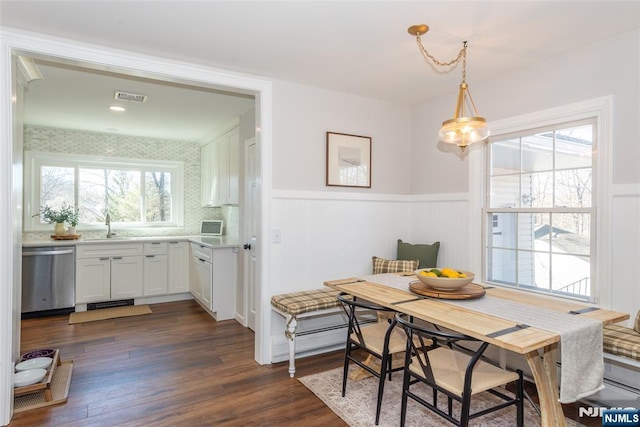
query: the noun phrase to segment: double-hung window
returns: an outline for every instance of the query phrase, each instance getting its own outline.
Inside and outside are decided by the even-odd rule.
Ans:
[[[109,213],[112,223],[124,227],[174,227],[183,225],[183,163],[173,161],[108,158],[85,155],[27,152],[25,156],[25,224],[32,230],[42,230],[51,228],[37,215],[42,207],[60,208],[64,204],[77,207],[79,214],[79,227],[90,228],[104,225],[106,214]]]
[[[485,220],[485,269],[488,282],[541,291],[589,300],[592,293],[591,285],[593,272],[593,241],[595,221],[594,164],[596,119],[587,119],[528,130],[509,135],[500,135],[491,142],[488,151]]]

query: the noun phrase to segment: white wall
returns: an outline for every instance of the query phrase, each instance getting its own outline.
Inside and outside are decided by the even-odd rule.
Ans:
[[[355,274],[370,274],[372,255],[395,257],[396,238],[409,238],[410,207],[400,195],[408,193],[408,184],[410,153],[409,112],[408,107],[317,88],[279,81],[273,84],[273,201],[271,209],[272,227],[281,231],[282,243],[272,245],[270,294],[322,287],[323,281]],[[372,189],[331,187],[325,185],[327,131],[331,131],[372,137]]]
[[[366,193],[407,194],[409,190],[409,163],[411,155],[409,107],[318,88],[280,81],[273,82],[273,189],[343,192],[355,192],[362,191]],[[326,131],[372,137],[372,167],[371,190],[325,187],[326,149]]]

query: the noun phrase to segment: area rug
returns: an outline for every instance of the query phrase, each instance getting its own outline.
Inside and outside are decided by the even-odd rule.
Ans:
[[[135,305],[133,306],[123,306],[92,310],[83,312],[75,312],[70,314],[69,319],[69,324],[74,324],[123,317],[136,316],[140,315],[151,314],[152,312],[148,305]]]
[[[73,361],[67,361],[57,366],[52,378],[50,387],[52,394],[52,401],[46,401],[42,391],[20,396],[14,398],[14,413],[18,413],[47,406],[66,402],[68,397],[73,367]]]
[[[355,427],[374,426],[377,391],[377,379],[372,377],[358,381],[348,381],[345,398],[341,397],[342,377],[342,367],[332,370],[300,378],[299,381],[309,389],[350,426]],[[386,381],[384,393],[379,427],[395,427],[399,425],[402,387],[402,378],[401,374],[396,374],[392,381]],[[406,426],[448,426],[453,425],[409,398],[407,414]],[[471,421],[470,426],[481,426],[494,427],[501,426],[510,427],[516,424],[516,410],[514,406],[484,416]],[[499,399],[489,393],[480,393],[472,398],[472,411],[477,411],[495,404]],[[540,418],[529,402],[525,401],[524,426],[541,426]],[[446,398],[440,393],[439,407],[446,408]],[[454,401],[454,416],[459,416],[459,405]],[[581,426],[574,421],[567,418],[567,426]],[[431,396],[429,389],[424,385],[426,395]],[[411,387],[416,391],[421,385]]]

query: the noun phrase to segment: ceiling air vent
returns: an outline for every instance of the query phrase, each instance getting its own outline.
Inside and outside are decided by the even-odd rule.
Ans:
[[[143,103],[147,100],[147,95],[128,92],[116,90],[114,94],[114,99],[119,100],[138,103]]]

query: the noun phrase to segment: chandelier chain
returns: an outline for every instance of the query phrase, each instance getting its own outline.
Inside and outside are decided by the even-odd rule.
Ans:
[[[443,62],[438,60],[425,49],[422,43],[419,35],[417,35],[416,40],[418,47],[421,53],[427,62],[430,61],[438,66],[444,67],[448,67],[457,64],[462,58],[463,62],[463,82],[466,72],[466,54],[467,42],[465,41],[462,49],[460,50],[455,58],[447,62]]]

